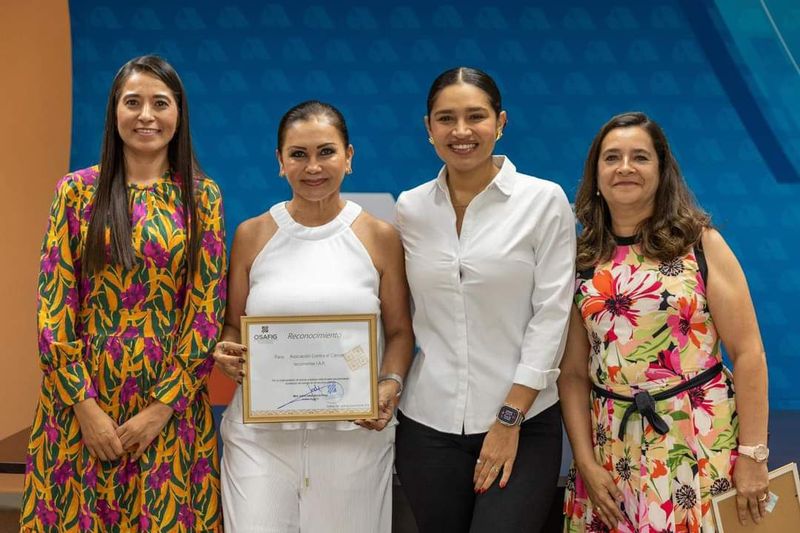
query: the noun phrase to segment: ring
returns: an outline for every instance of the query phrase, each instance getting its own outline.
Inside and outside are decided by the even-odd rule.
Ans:
[[[758,498],[759,503],[760,502],[763,502],[767,500],[768,496],[766,493],[761,496],[763,497]]]
[[[495,472],[499,471],[500,467],[496,465],[495,465],[490,468],[490,471]]]
[[[476,461],[476,464],[482,464],[482,461],[479,457]]]

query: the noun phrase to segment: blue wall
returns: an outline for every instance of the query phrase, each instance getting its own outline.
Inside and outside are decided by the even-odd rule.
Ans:
[[[504,2],[499,7],[467,0],[452,5],[410,0],[399,3],[346,2],[324,3],[233,1],[223,5],[208,0],[124,3],[71,1],[74,85],[72,167],[84,167],[97,161],[107,89],[118,67],[132,56],[153,52],[164,55],[176,66],[187,86],[192,113],[192,127],[200,162],[224,189],[229,236],[236,225],[289,195],[288,187],[278,178],[274,152],[277,120],[288,107],[308,98],[327,100],[341,108],[348,120],[355,149],[354,174],[345,181],[345,191],[398,193],[432,177],[441,165],[428,145],[422,122],[428,85],[439,71],[458,65],[475,65],[495,75],[503,92],[510,123],[497,151],[509,155],[520,170],[559,182],[573,197],[589,142],[601,124],[616,112],[642,109],[663,124],[691,186],[743,263],[755,301],[770,363],[771,406],[800,410],[800,389],[792,384],[800,369],[793,329],[793,305],[800,300],[800,284],[796,280],[800,255],[794,240],[800,225],[800,78],[789,54],[800,60],[800,7],[795,0],[766,0],[782,41],[759,2],[727,0]]]

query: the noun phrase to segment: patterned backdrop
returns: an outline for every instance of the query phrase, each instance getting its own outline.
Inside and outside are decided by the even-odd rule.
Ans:
[[[643,110],[664,126],[690,185],[742,262],[750,283],[768,353],[772,407],[800,410],[800,390],[791,383],[800,373],[800,357],[796,357],[792,306],[800,300],[799,249],[794,243],[800,223],[800,4],[795,0],[704,0],[504,2],[494,6],[469,0],[451,4],[425,1],[327,3],[187,0],[122,2],[71,0],[74,75],[71,167],[85,167],[97,160],[107,90],[118,67],[132,56],[154,52],[169,58],[182,76],[189,94],[193,134],[202,166],[224,189],[229,240],[237,223],[261,212],[290,193],[278,175],[274,154],[277,122],[285,110],[304,99],[323,99],[341,108],[348,121],[356,153],[353,174],[344,182],[345,191],[398,193],[435,176],[440,164],[427,142],[422,120],[429,83],[444,69],[460,65],[477,66],[497,77],[510,121],[497,152],[508,154],[522,171],[559,182],[572,198],[591,137],[605,120],[619,111]]]

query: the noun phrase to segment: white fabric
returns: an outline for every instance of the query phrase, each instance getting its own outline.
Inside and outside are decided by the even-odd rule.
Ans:
[[[327,422],[300,424],[243,424],[240,387],[223,415],[221,435],[224,446],[221,471],[225,530],[236,532],[341,532],[364,533],[389,532],[391,527],[391,482],[395,421],[381,432],[368,431],[350,422]],[[305,227],[293,220],[282,202],[269,210],[279,229],[255,259],[250,271],[250,287],[245,311],[248,316],[267,315],[350,314],[378,313],[379,357],[382,353],[383,330],[380,320],[379,276],[366,249],[351,229],[351,225],[361,212],[360,206],[348,201],[340,214],[330,223],[317,227]]]
[[[555,183],[520,174],[509,160],[501,155],[494,160],[500,170],[491,183],[471,201],[464,214],[460,237],[456,231],[456,219],[446,183],[446,171],[443,167],[436,179],[399,195],[396,218],[405,249],[407,273],[414,305],[413,326],[419,350],[410,370],[400,408],[410,418],[443,432],[473,434],[488,431],[513,382],[541,391],[525,418],[531,417],[558,402],[557,383],[574,288],[575,219],[563,190]]]
[[[391,532],[392,496],[391,486],[395,427],[389,427],[378,433],[360,428],[356,431],[341,431],[322,429],[287,431],[251,432],[243,425],[226,418],[221,424],[221,434],[225,443],[221,473],[225,531],[231,533],[387,533]]]
[[[350,227],[362,210],[358,204],[348,201],[337,217],[323,226],[311,227],[302,226],[292,219],[283,202],[269,210],[279,229],[254,259],[249,275],[249,290],[245,312],[248,316],[331,314],[361,314],[374,313],[378,315],[378,335],[379,357],[382,357],[383,329],[380,319],[379,276],[365,247]],[[254,431],[324,427],[342,430],[353,430],[359,427],[351,422],[320,422],[322,423],[251,424],[246,426]],[[243,423],[242,393],[240,385],[222,416],[236,422]]]

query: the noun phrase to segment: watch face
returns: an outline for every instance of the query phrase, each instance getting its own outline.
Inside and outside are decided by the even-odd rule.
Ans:
[[[767,447],[763,445],[757,445],[754,450],[754,457],[757,461],[762,462],[768,459],[769,451]]]
[[[502,422],[511,425],[516,423],[519,413],[516,409],[508,406],[502,406],[498,414],[498,419]]]

